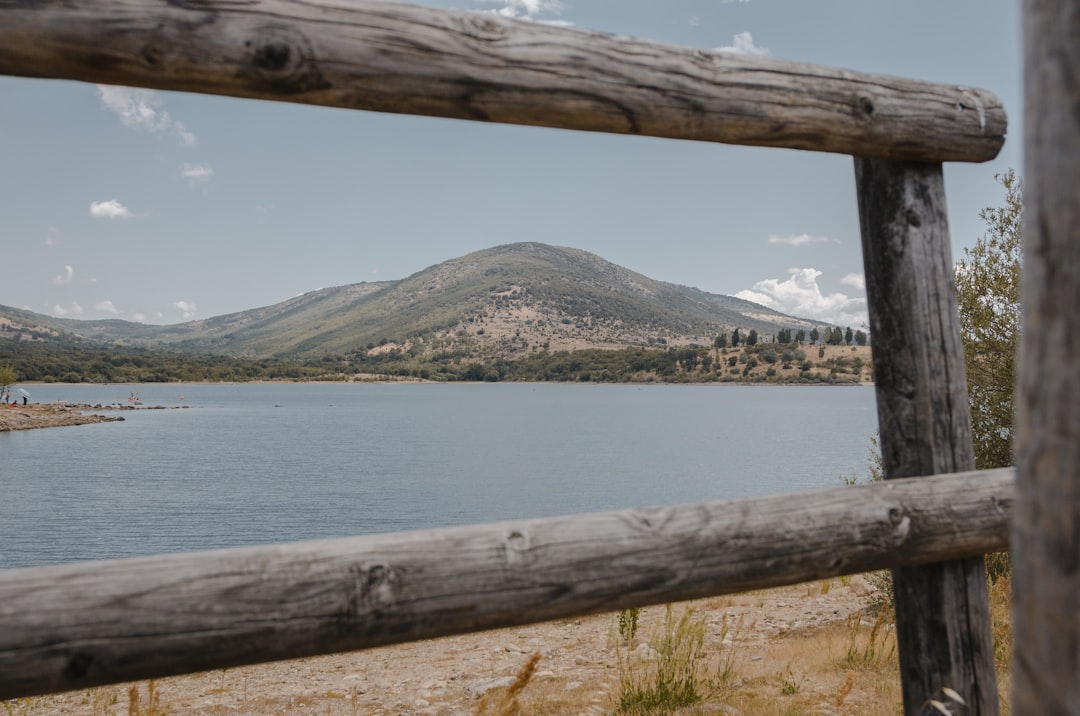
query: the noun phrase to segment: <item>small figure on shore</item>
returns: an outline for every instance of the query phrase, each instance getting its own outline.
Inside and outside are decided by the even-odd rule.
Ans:
[[[23,405],[26,406],[28,403],[28,398],[25,396],[23,396],[22,401],[23,401]]]

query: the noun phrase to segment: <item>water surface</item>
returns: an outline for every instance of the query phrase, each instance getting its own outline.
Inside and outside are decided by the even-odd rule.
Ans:
[[[297,384],[241,385],[152,384],[135,386],[29,385],[34,402],[123,403],[135,389],[145,406],[160,405],[169,409],[128,411],[123,422],[0,434],[0,568],[425,528],[468,523],[785,493],[838,486],[840,475],[864,474],[876,417],[872,387],[567,385],[563,384]]]

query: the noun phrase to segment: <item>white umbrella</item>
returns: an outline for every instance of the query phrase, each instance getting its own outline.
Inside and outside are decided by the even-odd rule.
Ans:
[[[29,392],[21,388],[17,388],[17,392],[23,396],[30,398],[31,396]]]

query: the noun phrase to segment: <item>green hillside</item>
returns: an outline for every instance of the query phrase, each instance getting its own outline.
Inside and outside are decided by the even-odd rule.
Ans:
[[[303,360],[387,350],[407,351],[410,356],[455,354],[475,360],[520,359],[543,350],[613,349],[654,345],[710,345],[715,335],[738,327],[770,336],[782,328],[807,329],[824,324],[783,315],[754,303],[650,279],[581,250],[536,243],[518,243],[490,248],[438,264],[399,281],[354,284],[314,291],[271,306],[171,326],[154,326],[117,320],[97,321],[58,319],[0,306],[0,335],[71,344],[86,341],[142,348],[260,359],[271,358]]]

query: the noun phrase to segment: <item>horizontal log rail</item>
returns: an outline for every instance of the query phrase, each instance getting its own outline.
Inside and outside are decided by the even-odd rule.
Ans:
[[[995,158],[1003,144],[1007,121],[1000,100],[985,90],[848,71],[771,58],[701,50],[501,18],[494,15],[443,10],[375,0],[350,0],[348,5],[296,0],[166,2],[157,0],[0,0],[0,73],[226,95],[367,110],[759,146],[780,147],[905,160],[982,162]]]
[[[667,602],[727,594],[873,570],[969,557],[1006,548],[1013,502],[1013,469],[906,479],[792,495],[582,515],[207,552],[0,571],[0,699],[284,659],[304,657]]]

